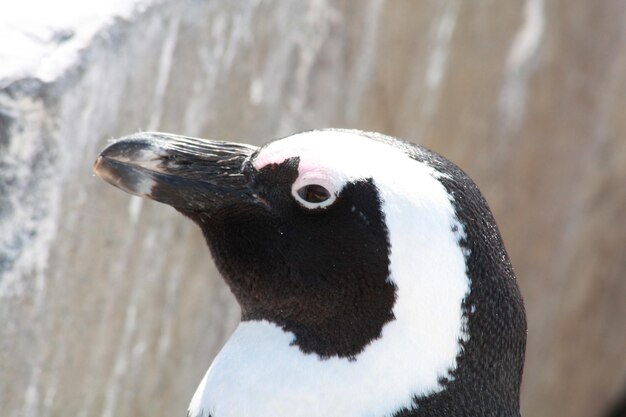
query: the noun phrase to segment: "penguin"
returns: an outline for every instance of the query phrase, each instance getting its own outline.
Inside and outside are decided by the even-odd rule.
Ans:
[[[458,167],[432,150],[382,134],[344,129],[327,129],[302,132],[270,142],[260,147],[160,133],[138,133],[115,141],[102,150],[93,168],[101,178],[124,191],[168,204],[200,226],[217,267],[241,307],[241,322],[213,362],[193,396],[188,411],[188,417],[485,417],[520,416],[519,400],[527,330],[524,305],[509,258],[489,207],[474,182]]]

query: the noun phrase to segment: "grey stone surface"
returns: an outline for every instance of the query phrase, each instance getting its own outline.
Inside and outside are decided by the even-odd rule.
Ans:
[[[524,416],[601,416],[625,385],[626,347],[626,227],[622,217],[626,210],[626,7],[615,1],[528,0],[524,2],[464,1],[224,1],[166,0],[104,23],[58,72],[24,72],[0,76],[0,322],[0,416],[182,416],[198,382],[240,317],[231,295],[217,275],[199,231],[170,208],[127,196],[91,175],[91,164],[107,139],[146,129],[255,143],[308,128],[333,126],[377,130],[427,145],[454,160],[476,180],[490,202],[508,248],[526,300],[530,328],[522,402]],[[67,37],[51,37],[63,49]],[[56,60],[54,47],[42,65]]]

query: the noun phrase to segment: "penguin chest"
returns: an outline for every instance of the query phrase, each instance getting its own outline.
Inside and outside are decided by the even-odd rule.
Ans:
[[[406,346],[396,346],[394,342],[394,323],[387,324],[382,338],[375,341],[353,360],[336,357],[323,359],[314,354],[304,354],[293,343],[293,335],[266,321],[242,322],[212,364],[193,397],[189,409],[189,417],[336,417],[388,416],[402,407],[411,407],[414,396],[427,392],[437,392],[441,388],[438,383],[438,372],[423,374],[416,372],[419,366],[412,356],[407,355]]]

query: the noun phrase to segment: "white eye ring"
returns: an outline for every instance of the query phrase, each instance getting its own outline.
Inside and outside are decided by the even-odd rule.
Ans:
[[[335,202],[337,195],[333,184],[324,179],[318,178],[308,178],[306,179],[297,180],[292,187],[292,195],[301,206],[308,209],[322,209],[331,205]]]

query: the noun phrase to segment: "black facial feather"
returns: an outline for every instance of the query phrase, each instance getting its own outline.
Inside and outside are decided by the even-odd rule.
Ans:
[[[317,354],[322,357],[354,357],[381,334],[382,326],[394,318],[392,311],[395,300],[395,285],[389,281],[389,241],[377,189],[371,179],[347,184],[332,205],[326,208],[314,210],[304,208],[292,197],[291,188],[298,175],[299,158],[291,158],[279,164],[271,164],[258,171],[247,171],[252,191],[268,204],[269,210],[257,206],[227,205],[212,213],[195,213],[190,216],[200,224],[219,268],[242,308],[242,320],[267,320],[296,335],[294,343],[304,352]]]

